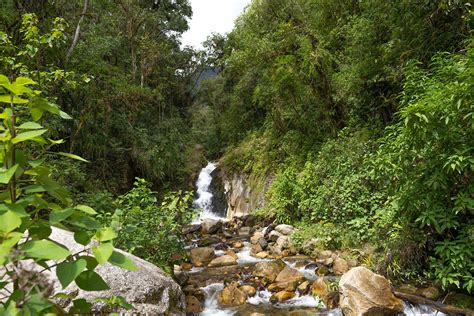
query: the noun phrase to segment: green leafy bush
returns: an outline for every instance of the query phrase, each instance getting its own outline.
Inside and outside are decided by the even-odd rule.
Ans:
[[[137,178],[134,184],[134,188],[117,199],[117,209],[114,216],[113,225],[117,226],[119,234],[117,240],[117,247],[124,249],[144,259],[152,262],[164,268],[167,272],[172,273],[172,264],[174,260],[178,260],[184,253],[184,245],[181,238],[182,226],[189,223],[195,215],[191,204],[192,200],[192,193],[179,191],[166,194],[160,206],[154,191],[150,190],[150,185],[146,180]]]

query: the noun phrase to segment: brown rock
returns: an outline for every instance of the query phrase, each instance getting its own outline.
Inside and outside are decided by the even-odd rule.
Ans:
[[[274,282],[278,275],[286,266],[284,262],[280,260],[275,260],[277,261],[259,262],[254,266],[254,271],[253,275],[257,277],[264,278],[268,280],[270,282]]]
[[[383,276],[376,274],[364,267],[357,267],[350,270],[342,276],[339,283],[340,299],[340,305],[343,311],[344,315],[348,316],[363,315],[367,316],[376,315],[396,315],[402,313],[403,309],[403,302],[393,295],[390,284]]]
[[[250,237],[250,242],[253,244],[257,244],[259,240],[259,239],[264,238],[264,234],[261,232],[257,232],[259,231],[255,232],[251,238]]]
[[[232,246],[237,249],[239,249],[243,247],[243,243],[239,241],[237,241],[233,243]]]
[[[250,251],[252,255],[254,255],[258,253],[263,251],[262,247],[257,243],[258,244],[253,244],[251,247],[251,251]]]
[[[334,274],[339,275],[341,275],[348,271],[349,267],[347,261],[341,258],[336,258],[333,263],[333,270]]]
[[[256,288],[250,285],[243,285],[238,288],[245,293],[249,297],[251,297],[255,295],[256,293]]]
[[[431,286],[417,290],[417,294],[422,296],[431,300],[435,300],[435,301],[439,299],[441,295],[439,289],[433,286]]]
[[[317,280],[313,282],[311,289],[312,295],[315,296],[316,296],[324,300],[328,294],[329,291],[328,290],[329,288],[327,284],[324,280],[323,278],[318,278]]]
[[[237,262],[235,258],[229,255],[225,255],[220,257],[219,257],[212,260],[208,265],[208,267],[221,267],[235,265],[237,264]]]
[[[303,274],[297,270],[293,268],[286,266],[277,276],[275,280],[275,282],[293,282],[300,283],[304,281],[305,279]]]
[[[247,294],[243,291],[239,289],[235,283],[232,283],[227,286],[219,293],[218,297],[218,301],[221,306],[239,306],[245,304],[247,300]]]
[[[186,296],[186,312],[189,313],[198,313],[202,312],[203,308],[203,307],[200,301],[194,296]]]
[[[189,263],[186,262],[182,263],[180,267],[181,267],[182,270],[187,270],[187,271],[192,269],[193,265],[190,263]]]
[[[257,258],[264,259],[268,257],[270,255],[267,252],[263,251],[260,252],[255,255]]]
[[[275,292],[286,291],[293,292],[296,290],[297,284],[295,281],[291,281],[287,282],[281,282],[273,283],[268,286],[268,290],[271,292]]]
[[[274,294],[270,297],[270,301],[273,303],[282,302],[290,299],[294,297],[295,297],[296,294],[294,292],[286,291],[281,291],[279,292]]]
[[[194,266],[199,267],[205,265],[215,258],[215,254],[213,249],[209,247],[199,247],[191,249],[190,254],[191,260],[194,265]]]
[[[311,283],[308,281],[304,281],[304,282],[300,284],[297,288],[298,292],[302,295],[306,295],[308,293],[311,286]]]
[[[225,253],[225,254],[230,256],[234,258],[236,261],[238,258],[237,254],[233,251],[231,250],[227,250]]]
[[[210,219],[204,219],[201,224],[201,230],[203,234],[214,234],[218,232],[222,227],[222,223],[220,220]]]
[[[328,274],[329,274],[329,269],[325,266],[321,266],[317,268],[315,272],[316,272],[316,275],[320,276],[324,276]]]

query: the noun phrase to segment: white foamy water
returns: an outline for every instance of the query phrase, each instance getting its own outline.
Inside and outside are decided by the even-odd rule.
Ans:
[[[200,223],[204,219],[222,219],[222,217],[214,213],[212,207],[212,201],[213,195],[210,191],[210,187],[212,180],[211,173],[216,169],[216,165],[212,162],[208,162],[207,166],[201,170],[196,184],[197,190],[197,198],[194,202],[195,207],[201,210],[197,217],[193,220],[193,224]]]
[[[238,264],[255,263],[261,262],[264,261],[272,261],[272,259],[262,259],[255,257],[250,254],[251,250],[251,247],[249,242],[244,242],[244,247],[238,252],[236,254],[238,258],[237,261]]]
[[[405,302],[404,303],[404,314],[407,316],[445,316],[446,314],[439,311],[429,306],[425,305],[413,305],[409,303]]]
[[[283,262],[288,266],[297,270],[302,273],[307,280],[315,281],[318,277],[316,274],[315,270],[314,268],[308,269],[306,267],[307,265],[303,267],[296,267],[297,261],[293,262],[283,259]]]
[[[221,283],[214,283],[202,288],[205,298],[204,308],[200,315],[205,316],[231,316],[235,314],[235,311],[228,310],[224,310],[219,307],[217,299],[218,294],[225,286]]]

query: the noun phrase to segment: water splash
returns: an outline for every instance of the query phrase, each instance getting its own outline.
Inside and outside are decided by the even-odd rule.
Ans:
[[[213,194],[210,190],[210,186],[212,181],[211,173],[215,170],[217,166],[213,162],[208,162],[205,168],[202,169],[199,175],[196,183],[197,191],[197,198],[194,202],[194,207],[200,209],[201,211],[197,217],[193,221],[193,223],[200,223],[204,219],[222,219],[222,217],[214,213],[212,205]]]
[[[406,316],[445,316],[446,314],[439,311],[429,306],[425,305],[415,305],[405,302],[404,303],[404,311],[403,311]]]
[[[217,299],[218,294],[224,287],[223,283],[214,283],[202,288],[205,298],[204,308],[200,315],[205,316],[232,316],[237,312],[229,310],[225,310],[219,307]]]
[[[256,263],[266,261],[272,261],[272,259],[262,259],[255,257],[250,254],[251,252],[251,247],[249,242],[243,242],[244,246],[240,251],[236,253],[237,257],[238,257],[237,262],[239,264]]]

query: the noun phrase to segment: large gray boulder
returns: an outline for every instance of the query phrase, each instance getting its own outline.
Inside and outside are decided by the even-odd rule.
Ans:
[[[390,284],[387,279],[380,275],[376,274],[364,267],[355,267],[343,275],[339,283],[340,299],[340,306],[345,316],[368,316],[391,315],[397,315],[403,312],[403,302],[394,296]]]
[[[78,288],[74,282],[63,290],[55,275],[54,267],[51,272],[47,271],[43,273],[53,287],[53,294],[61,292],[68,294],[75,294],[75,299],[83,298],[90,302],[99,297],[123,296],[133,307],[133,310],[125,313],[156,315],[183,315],[185,311],[185,299],[180,287],[171,277],[166,274],[158,267],[144,260],[124,251],[116,250],[118,252],[126,256],[134,262],[137,269],[134,271],[129,271],[108,263],[96,267],[94,271],[100,275],[106,282],[111,289],[103,291],[84,291]],[[78,244],[74,241],[74,237],[71,233],[61,229],[53,228],[52,233],[49,238],[66,246],[72,253],[76,253],[85,250],[84,246]],[[107,305],[101,302],[94,302],[92,309],[94,313],[106,313],[110,312]],[[30,262],[22,263],[23,269],[31,271],[37,271],[42,268]],[[68,300],[61,300],[57,303],[67,310],[71,307],[72,303]],[[88,249],[84,254],[90,253]]]
[[[204,219],[201,224],[201,229],[203,234],[214,234],[218,232],[222,227],[222,223],[220,220],[212,219]]]

